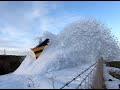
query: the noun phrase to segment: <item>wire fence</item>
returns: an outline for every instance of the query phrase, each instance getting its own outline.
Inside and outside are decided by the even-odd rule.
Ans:
[[[72,86],[72,83],[76,83],[74,85],[74,88],[77,89],[95,89],[100,88],[101,90],[102,86],[103,79],[99,79],[102,78],[103,78],[102,75],[103,73],[102,72],[103,66],[102,68],[103,60],[101,59],[99,60],[95,63],[90,66],[75,77],[71,80],[64,84],[60,89],[64,89],[70,87],[68,86]],[[75,86],[76,85],[77,83],[77,86]]]

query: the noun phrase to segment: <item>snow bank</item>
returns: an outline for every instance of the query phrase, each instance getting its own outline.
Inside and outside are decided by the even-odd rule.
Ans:
[[[107,89],[119,89],[120,80],[113,77],[109,74],[109,70],[111,70],[111,69],[112,68],[112,71],[114,69],[116,69],[112,67],[111,67],[107,67],[104,63],[104,69],[103,69],[105,81],[105,84]],[[112,81],[109,81],[110,78]],[[117,68],[117,70],[118,70],[118,69]]]
[[[34,52],[33,52],[30,50],[27,55],[25,59],[25,61],[24,59],[21,65],[20,65],[18,69],[17,69],[12,73],[17,74],[21,74],[19,73],[23,74],[27,74],[26,70],[29,69],[29,68],[34,61],[35,63],[36,58]]]

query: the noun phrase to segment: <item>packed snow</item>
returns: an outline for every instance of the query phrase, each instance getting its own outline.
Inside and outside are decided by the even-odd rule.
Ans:
[[[111,76],[109,73],[110,70],[117,71],[119,71],[120,73],[120,69],[112,67],[107,67],[104,63],[104,72],[105,84],[107,89],[119,89],[120,80]],[[112,81],[109,81],[110,78]]]
[[[82,19],[67,25],[63,31],[62,31],[57,35],[55,35],[49,32],[44,32],[40,39],[40,40],[44,40],[47,38],[51,39],[50,40],[49,44],[45,48],[40,56],[36,61],[35,56],[33,52],[31,51],[28,52],[26,57],[25,59],[16,71],[10,74],[1,76],[0,79],[0,88],[59,88],[63,86],[66,82],[70,80],[83,70],[88,67],[101,57],[102,57],[106,60],[110,60],[119,59],[120,51],[118,44],[115,38],[111,35],[110,30],[109,28],[108,28],[103,24],[95,19]],[[53,87],[53,82],[54,80],[55,87]]]
[[[109,70],[110,70],[117,73],[118,74],[120,74],[120,68],[110,67],[109,66]]]

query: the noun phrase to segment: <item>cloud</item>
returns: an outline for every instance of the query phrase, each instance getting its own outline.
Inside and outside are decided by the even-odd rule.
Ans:
[[[59,9],[64,7],[63,4],[63,2],[59,2],[51,1],[53,2],[45,1],[28,1],[30,2],[24,1],[20,1],[16,2],[14,1],[10,2],[5,1],[1,2],[0,3],[0,12],[3,12],[1,13],[0,14],[0,47],[21,48],[29,48],[34,47],[37,43],[38,42],[34,39],[37,37],[41,35],[44,31],[48,31],[53,33],[56,34],[60,32],[64,27],[66,25],[70,22],[71,22],[80,18],[80,16],[76,14],[72,13],[68,13],[64,11],[63,13],[57,14],[59,13]]]
[[[43,30],[38,29],[37,26],[39,27],[40,22],[39,20],[44,17],[44,16],[48,15],[51,10],[55,8],[53,7],[49,7],[49,2],[37,2],[39,1],[31,2],[24,2],[26,1],[16,2],[14,1],[10,2],[2,1],[4,2],[0,2],[0,12],[3,12],[1,13],[0,14],[0,43],[0,47],[30,47],[32,46],[30,42],[37,36],[35,34],[39,32],[39,33]],[[36,22],[37,20],[39,21],[37,22]],[[21,8],[18,7],[20,6]],[[39,35],[38,33],[37,35]],[[27,45],[29,46],[26,46]]]
[[[64,27],[68,24],[81,18],[81,16],[76,14],[65,13],[67,14],[63,14],[58,16],[48,16],[44,17],[41,21],[41,23],[39,27],[41,28],[42,32],[47,31],[51,32],[55,34],[57,34],[64,29]]]

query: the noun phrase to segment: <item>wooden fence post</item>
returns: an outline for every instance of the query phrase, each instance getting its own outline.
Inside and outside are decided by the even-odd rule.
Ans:
[[[104,85],[103,81],[104,83],[103,78],[103,58],[101,58],[100,60],[99,58],[98,64],[96,68],[95,75],[93,78],[93,82],[92,83],[93,89],[104,89]]]

